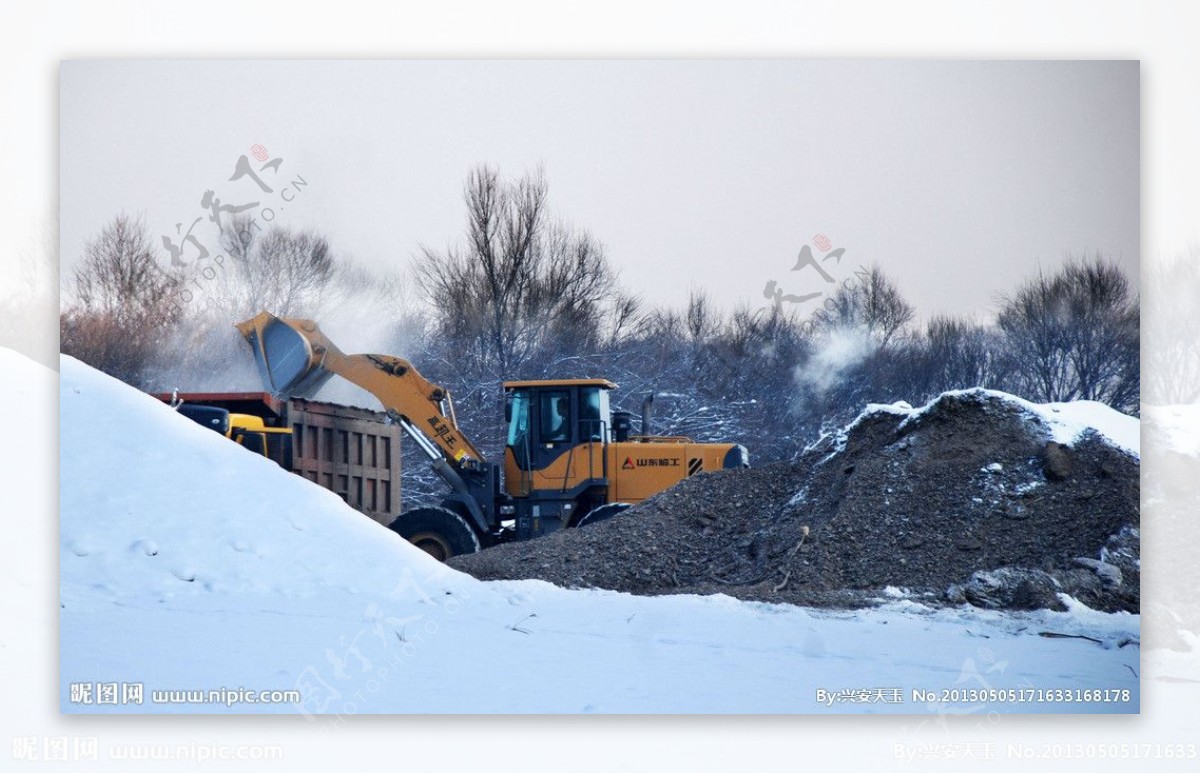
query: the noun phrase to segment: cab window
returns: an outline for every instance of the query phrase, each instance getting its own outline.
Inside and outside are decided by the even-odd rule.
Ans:
[[[519,447],[526,444],[529,428],[529,393],[524,391],[515,391],[510,396],[507,411],[509,415],[509,423],[507,439],[507,446]]]
[[[603,440],[608,428],[609,418],[607,391],[597,387],[587,387],[580,390],[580,415],[579,422],[581,439],[595,441]]]
[[[570,442],[571,414],[569,393],[565,390],[547,390],[540,393],[539,420],[540,441],[547,444]]]
[[[235,431],[234,440],[248,450],[256,454],[265,456],[267,452],[265,438],[265,433],[249,431],[239,429]]]

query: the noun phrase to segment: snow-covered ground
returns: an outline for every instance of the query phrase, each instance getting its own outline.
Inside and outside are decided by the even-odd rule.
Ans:
[[[1144,406],[1143,416],[1148,422],[1147,429],[1156,442],[1159,451],[1168,451],[1192,457],[1200,457],[1200,404],[1183,405]]]
[[[971,609],[935,611],[901,599],[872,611],[832,612],[694,596],[644,598],[599,590],[565,590],[537,581],[483,583],[448,569],[344,504],[339,498],[181,417],[162,404],[70,358],[63,358],[61,374],[61,709],[65,712],[278,712],[290,713],[493,712],[709,712],[1136,712],[1139,707],[1139,617],[1075,609],[1068,613],[1002,614]],[[244,691],[300,690],[299,702],[243,703]],[[222,691],[211,702],[161,703],[159,691]]]

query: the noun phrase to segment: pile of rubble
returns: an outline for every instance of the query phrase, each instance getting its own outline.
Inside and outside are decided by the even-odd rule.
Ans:
[[[567,587],[598,587],[640,594],[723,593],[745,599],[839,607],[858,606],[900,596],[931,602],[1009,609],[1063,609],[1063,593],[1099,610],[1139,611],[1139,457],[1092,428],[1065,435],[1046,409],[1000,393],[972,390],[944,394],[923,409],[874,405],[840,433],[822,438],[791,463],[698,475],[606,522],[528,542],[509,544],[451,560],[451,565],[482,579],[538,578]]]

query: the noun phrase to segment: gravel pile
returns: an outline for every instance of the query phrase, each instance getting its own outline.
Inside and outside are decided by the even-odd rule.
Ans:
[[[926,601],[1009,609],[1064,608],[1058,594],[1064,591],[1098,610],[1139,610],[1139,460],[1089,430],[1067,447],[1056,442],[1040,416],[993,392],[948,393],[920,412],[879,407],[866,413],[839,434],[822,438],[793,463],[698,475],[608,521],[529,542],[506,544],[475,555],[452,558],[449,564],[482,579],[538,578],[566,587],[598,587],[640,594],[723,593],[745,599],[838,607],[866,605],[903,595]]]

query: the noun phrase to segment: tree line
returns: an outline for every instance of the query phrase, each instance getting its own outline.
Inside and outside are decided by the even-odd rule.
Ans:
[[[980,387],[1007,391],[1036,402],[1095,400],[1136,415],[1139,405],[1139,296],[1116,264],[1097,254],[1068,260],[1057,269],[1026,278],[1001,297],[990,320],[935,315],[922,324],[892,278],[878,266],[865,267],[835,292],[816,315],[802,316],[777,305],[724,311],[705,293],[694,292],[682,308],[651,307],[621,286],[615,266],[599,238],[558,218],[550,208],[546,177],[539,171],[510,180],[484,166],[471,172],[464,186],[466,230],[458,244],[442,250],[422,246],[411,260],[409,283],[339,258],[327,239],[315,231],[274,226],[260,232],[233,218],[221,232],[224,260],[201,304],[178,301],[189,276],[163,265],[143,222],[119,215],[88,245],[64,287],[60,349],[143,390],[196,389],[199,373],[209,380],[205,389],[254,389],[255,383],[210,383],[222,364],[249,361],[231,324],[266,309],[281,315],[324,319],[349,308],[368,312],[378,350],[404,356],[457,397],[459,422],[493,454],[500,441],[500,381],[602,375],[620,384],[616,403],[634,412],[647,392],[657,393],[655,432],[745,443],[758,463],[792,458],[822,431],[843,425],[870,403],[906,401],[916,406],[947,390]],[[256,379],[248,367],[230,380]]]

